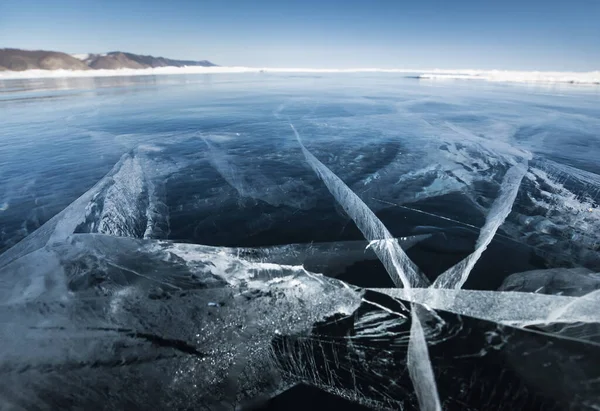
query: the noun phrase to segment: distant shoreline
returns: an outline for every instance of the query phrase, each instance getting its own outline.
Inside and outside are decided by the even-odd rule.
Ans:
[[[228,67],[220,66],[205,67],[201,66],[162,67],[135,69],[127,68],[117,69],[71,70],[62,69],[56,70],[49,70],[37,69],[20,71],[0,70],[0,80],[24,79],[59,78],[77,78],[131,76],[172,75],[191,74],[227,74],[250,73],[384,73],[405,74],[417,79],[430,80],[475,80],[493,82],[565,84],[600,85],[600,71],[586,72],[555,72],[533,71],[481,70],[468,70],[464,69],[452,70],[433,69],[429,70],[364,68],[346,69],[285,68]]]

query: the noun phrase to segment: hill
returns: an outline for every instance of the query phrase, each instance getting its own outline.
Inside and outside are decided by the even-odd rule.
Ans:
[[[119,69],[126,68],[139,69],[161,67],[174,67],[195,66],[210,67],[216,65],[206,60],[199,61],[189,60],[175,60],[162,57],[157,57],[146,55],[141,55],[117,51],[104,54],[71,55],[60,52],[39,50],[35,51],[8,48],[0,49],[0,71],[20,71],[36,69],[49,70],[65,69],[70,70]]]
[[[60,52],[38,50],[34,51],[5,48],[0,50],[0,70],[22,71],[32,69],[55,70],[59,69],[78,70],[87,70],[91,68],[88,65],[72,56],[68,54]]]
[[[185,60],[175,60],[162,57],[157,57],[146,55],[138,55],[136,54],[117,51],[101,55],[91,55],[85,60],[92,69],[108,69],[131,68],[139,69],[142,68],[169,67],[200,66],[208,67],[217,65],[205,60],[201,61]]]

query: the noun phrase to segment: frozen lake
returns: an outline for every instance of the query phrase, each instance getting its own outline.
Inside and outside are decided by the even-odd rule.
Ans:
[[[300,382],[374,409],[420,406],[430,375],[405,364],[431,364],[442,409],[593,409],[600,406],[598,330],[600,247],[600,87],[592,85],[534,85],[409,78],[395,73],[225,73],[169,76],[0,80],[0,314],[6,346],[0,356],[0,372],[8,382],[0,398],[15,409],[57,405],[96,406],[122,375],[129,391],[165,389],[144,399],[137,394],[110,397],[104,407],[189,409],[194,403],[217,410],[268,397]],[[552,378],[570,378],[573,382],[554,387]],[[80,381],[68,386],[59,382],[74,378]],[[408,285],[422,290],[406,295]],[[77,386],[90,390],[80,397]],[[431,359],[422,356],[428,345]]]

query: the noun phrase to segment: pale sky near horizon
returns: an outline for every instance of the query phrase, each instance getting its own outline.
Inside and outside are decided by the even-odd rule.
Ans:
[[[600,70],[600,0],[506,0],[502,1],[450,0],[374,0],[368,1],[342,0],[181,0],[159,1],[127,0],[1,0],[0,5],[0,47],[55,50],[76,53],[121,51],[184,59],[207,59],[217,64],[231,66],[341,68],[456,68],[579,71]]]

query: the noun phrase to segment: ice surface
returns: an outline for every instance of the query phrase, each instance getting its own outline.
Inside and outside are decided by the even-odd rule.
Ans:
[[[164,203],[164,194],[161,181],[172,170],[156,162],[151,162],[142,151],[135,150],[123,155],[107,175],[62,211],[48,221],[29,236],[0,256],[0,267],[26,254],[42,247],[48,243],[62,241],[75,232],[86,232],[145,238],[165,237],[168,233],[168,211]]]
[[[297,142],[274,138],[287,123],[272,120],[272,100],[266,107],[224,104],[207,93],[205,107],[158,106],[134,139],[169,140],[148,130],[173,125],[163,119],[185,119],[185,130],[196,127],[211,109],[209,151],[200,138],[160,151],[153,145],[129,153],[99,185],[0,259],[0,402],[10,409],[81,408],[232,409],[301,381],[376,409],[552,410],[597,408],[600,403],[598,294],[586,294],[597,289],[597,271],[590,263],[597,259],[597,175],[534,157],[502,230],[524,244],[506,242],[486,229],[500,221],[510,202],[499,205],[506,169],[528,157],[509,143],[523,113],[516,114],[515,105],[561,117],[547,100],[522,93],[499,110],[497,101],[472,100],[448,86],[444,100],[411,94],[418,81],[406,82],[408,102],[399,102],[395,94],[354,93],[339,100],[282,109],[280,120],[288,116],[310,136],[310,154],[326,163],[308,163],[326,183],[322,185],[299,158]],[[498,276],[532,267],[585,266],[514,274],[505,281],[504,292],[422,288],[390,290],[361,290],[317,273],[335,276],[357,261],[372,259],[389,247],[390,238],[248,247],[243,245],[353,238],[358,234],[350,221],[337,216],[325,187],[348,204],[347,215],[360,215],[365,204],[395,233],[435,233],[414,254],[448,252],[440,260],[470,253],[479,231],[477,251],[490,235],[500,250],[515,250],[506,260],[523,258],[522,269],[508,271],[492,266],[490,275]],[[140,239],[144,237],[164,237],[170,226],[184,226],[173,238],[217,245],[223,240],[236,247],[215,247]],[[307,188],[312,207],[295,207],[289,189],[297,182]],[[169,156],[175,163],[185,156],[187,167],[174,176],[162,164]],[[126,113],[101,126],[122,131],[129,104],[118,105]],[[423,236],[391,239],[404,252]],[[99,127],[103,110],[112,114],[109,105],[88,114]],[[469,235],[457,238],[458,225],[468,225]],[[93,139],[114,141],[111,133],[92,135]],[[561,247],[571,263],[564,264],[556,258]],[[60,174],[52,185],[60,196],[62,179]],[[118,94],[117,100],[130,103],[129,95]],[[9,214],[19,202],[7,200]],[[346,184],[357,197],[344,194]],[[539,248],[551,255],[540,259]]]
[[[472,80],[480,80],[496,82],[541,83],[553,83],[600,84],[600,72],[555,72],[521,71],[479,70],[448,70],[434,69],[428,70],[406,69],[360,68],[340,69],[298,68],[267,68],[245,67],[163,67],[142,69],[94,70],[28,70],[20,72],[7,71],[0,73],[0,78],[10,79],[72,77],[103,77],[118,76],[183,74],[254,73],[264,72],[277,73],[386,73],[409,74],[423,79],[438,80],[449,79]]]
[[[499,227],[501,226],[511,210],[522,180],[527,170],[526,165],[519,164],[512,167],[508,170],[501,185],[500,193],[492,205],[491,209],[486,217],[486,221],[480,232],[475,251],[457,264],[444,272],[436,279],[433,285],[434,288],[461,288],[467,280],[471,271],[483,253],[494,237]]]
[[[202,135],[207,148],[207,158],[210,163],[227,183],[237,191],[240,196],[260,200],[277,207],[283,205],[304,210],[312,208],[314,204],[309,188],[305,186],[304,182],[295,180],[292,176],[281,176],[267,175],[261,172],[259,160],[248,155],[248,153],[237,154],[229,153],[223,148],[211,141],[214,137]]]
[[[65,209],[51,219],[23,240],[0,255],[0,267],[5,265],[16,259],[45,246],[49,242],[62,240],[74,232],[79,225],[85,221],[86,215],[86,207],[94,198],[105,184],[105,180],[102,180],[72,203]]]
[[[583,267],[573,268],[574,269],[560,268],[535,270],[513,274],[507,277],[503,282],[499,290],[504,291],[514,291],[569,296],[581,296],[587,294],[600,288],[600,273],[594,273],[590,270]]]
[[[531,329],[582,343],[600,344],[600,292],[596,291],[580,297],[572,297],[540,294],[528,292],[459,290],[451,289],[412,289],[410,293],[403,289],[376,289],[376,291],[392,296],[428,306],[435,309],[515,327]]]
[[[5,266],[0,268],[1,277],[0,284],[0,305],[7,305],[35,300],[42,301],[48,300],[65,301],[68,297],[68,292],[64,277],[64,271],[58,257],[53,253],[42,247],[11,262]]]
[[[386,240],[375,240],[371,242],[363,241],[344,241],[324,243],[293,244],[253,248],[231,248],[231,253],[252,261],[259,261],[287,265],[301,265],[309,271],[316,272],[335,277],[344,272],[346,268],[359,261],[374,260],[378,258],[372,249],[380,246],[379,242]],[[416,244],[431,237],[429,233],[395,239],[404,250],[408,250]]]
[[[338,177],[334,174],[309,151],[304,146],[299,135],[294,126],[290,124],[302,149],[305,157],[310,166],[325,184],[331,193],[344,210],[352,219],[368,241],[379,240],[386,240],[373,249],[385,267],[393,282],[399,287],[413,287],[426,285],[428,281],[400,247],[398,243],[383,224],[355,193]]]
[[[415,202],[441,197],[448,194],[459,195],[482,213],[487,213],[491,200],[476,187],[499,185],[507,168],[527,161],[532,157],[531,153],[514,146],[509,140],[498,139],[495,135],[487,136],[456,124],[433,117],[426,109],[420,124],[408,123],[407,128],[417,129],[420,135],[426,136],[417,147],[401,140],[403,155],[399,155],[376,172],[378,179],[367,182],[364,178],[358,183],[348,184],[357,194],[358,192],[373,211],[380,209],[384,204],[393,204],[405,206]],[[330,167],[336,169],[337,164],[333,163]],[[406,115],[416,116],[409,111]],[[419,107],[415,101],[415,111]],[[368,191],[368,196],[360,193]],[[344,157],[344,162],[348,163],[348,159]],[[391,122],[390,127],[396,127]]]
[[[546,159],[539,164],[539,168],[543,170],[550,175],[555,176],[561,185],[564,185],[569,180],[574,180],[580,183],[583,189],[579,194],[578,198],[582,198],[589,197],[593,200],[598,194],[598,190],[600,190],[600,175],[574,167]]]
[[[420,285],[425,285],[429,282],[418,270],[383,224],[360,198],[338,177],[305,148],[296,129],[290,123],[307,161],[328,188],[331,193],[344,210],[353,220],[373,248],[397,287],[403,287],[407,289]],[[413,382],[421,410],[441,410],[435,379],[432,371],[420,317],[417,311],[422,308],[413,306],[411,315],[412,321],[407,357],[409,374]]]
[[[451,409],[467,404],[474,409],[516,409],[525,401],[542,396],[541,404],[597,404],[596,365],[583,338],[568,340],[475,320],[469,314],[482,317],[504,312],[505,320],[514,320],[524,299],[532,316],[563,306],[569,307],[569,321],[588,320],[589,306],[580,314],[574,305],[578,298],[511,292],[503,293],[433,289],[360,290],[296,266],[255,261],[238,249],[90,234],[75,234],[63,241],[52,243],[0,269],[0,306],[1,334],[0,371],[3,381],[0,398],[5,404],[26,409],[51,407],[67,399],[78,406],[116,410],[126,403],[142,407],[231,407],[243,405],[246,400],[269,395],[297,382],[307,383],[376,409]],[[404,301],[444,301],[432,294],[454,294],[451,310],[467,317],[435,312]],[[530,385],[530,378],[541,373],[549,379],[568,376],[567,389],[554,382]],[[434,380],[445,390],[438,403],[430,384]],[[127,395],[105,395],[106,390],[117,393],[127,383]],[[508,302],[493,295],[514,296]],[[488,401],[506,405],[489,408]],[[500,384],[507,384],[507,391],[495,389]],[[533,320],[524,315],[520,324]]]
[[[421,323],[425,317],[428,326],[423,328],[424,337],[428,343],[432,370],[440,392],[440,405],[442,409],[504,410],[527,409],[562,409],[572,407],[586,407],[600,402],[597,391],[599,383],[594,380],[599,371],[585,360],[597,362],[594,352],[598,348],[593,343],[569,339],[535,330],[519,329],[496,323],[448,313],[428,311],[417,315]],[[378,293],[366,291],[362,304],[355,313],[316,324],[309,335],[304,334],[278,337],[275,342],[275,353],[280,367],[287,375],[375,409],[418,409],[419,400],[406,370],[412,314],[404,300],[390,298]],[[429,395],[427,407],[437,408],[436,401]],[[457,291],[427,289],[431,291]]]
[[[237,190],[240,196],[260,199],[263,193],[263,189],[274,184],[256,170],[252,170],[247,173],[235,164],[233,159],[224,151],[219,149],[205,138],[203,138],[208,150],[208,160],[224,179],[227,183]],[[276,203],[275,205],[281,205]]]
[[[526,201],[518,205],[505,225],[505,231],[519,241],[530,246],[533,252],[545,260],[550,267],[554,266],[569,267],[583,266],[595,271],[600,270],[600,253],[598,253],[599,238],[597,233],[600,229],[600,214],[597,209],[600,190],[600,177],[596,174],[547,160],[533,162],[524,180]]]
[[[125,402],[144,408],[169,408],[179,404],[213,409],[217,404],[230,409],[246,400],[277,391],[285,384],[271,360],[270,343],[276,335],[308,332],[313,323],[337,314],[350,315],[361,302],[361,291],[298,267],[250,262],[225,253],[220,248],[91,234],[76,234],[25,256],[0,270],[2,302],[0,308],[1,334],[0,371],[3,381],[0,399],[2,403],[26,409],[51,407],[67,399],[77,406],[108,409],[122,408]],[[124,395],[105,396],[105,389],[115,393],[126,380],[128,389]]]

